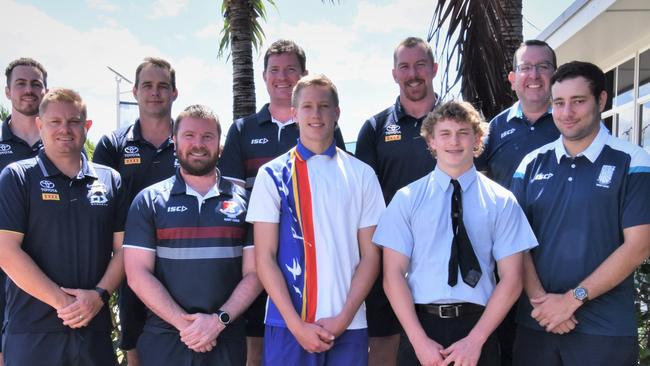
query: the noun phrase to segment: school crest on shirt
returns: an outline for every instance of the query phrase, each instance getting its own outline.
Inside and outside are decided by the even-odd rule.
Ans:
[[[87,197],[91,205],[96,206],[106,206],[108,202],[107,192],[108,193],[106,186],[102,182],[98,181],[94,181],[93,183],[87,185],[88,191]]]
[[[402,135],[401,134],[401,129],[399,125],[395,124],[389,124],[384,128],[385,142],[396,141],[402,140],[401,139]]]
[[[128,165],[139,164],[141,163],[141,158],[139,153],[139,149],[137,146],[129,145],[124,148],[124,165]]]
[[[59,201],[60,197],[54,183],[50,180],[44,179],[39,182],[42,194],[41,196],[42,200],[47,201]]]
[[[615,166],[609,165],[603,165],[600,172],[599,176],[598,176],[596,185],[600,187],[606,188],[610,188],[610,186],[613,176],[613,174],[615,170]]]
[[[237,217],[243,213],[244,209],[240,203],[234,200],[229,200],[221,202],[220,206],[219,211],[227,217],[223,221],[240,222],[240,221]]]

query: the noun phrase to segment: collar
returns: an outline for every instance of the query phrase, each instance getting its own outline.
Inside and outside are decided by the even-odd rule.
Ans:
[[[141,128],[141,123],[139,117],[128,131],[126,137],[127,141],[145,141],[142,135]],[[172,142],[172,138],[173,137],[169,136],[168,141],[170,143]],[[173,127],[173,121],[170,121]]]
[[[432,177],[439,186],[441,190],[446,192],[451,186],[450,182],[452,178],[446,173],[440,169],[437,164],[433,172]],[[466,192],[476,179],[477,175],[476,169],[474,165],[459,177],[457,179],[461,186],[462,191]]]
[[[403,117],[408,116],[404,110],[404,109],[400,101],[400,96],[398,96],[394,105],[393,112],[393,117],[395,122],[396,122],[400,121]],[[436,101],[431,109],[432,112],[441,102],[441,100],[438,94],[435,94],[436,97]],[[409,116],[413,118],[415,117]]]
[[[50,177],[63,174],[60,171],[55,165],[47,156],[45,153],[45,149],[41,149],[38,153],[37,158],[37,162],[39,166],[44,177]],[[84,153],[80,154],[81,162],[81,169],[75,178],[76,179],[80,180],[86,177],[90,177],[96,179],[98,178],[97,174],[92,163],[88,161],[87,157],[83,154]]]
[[[266,103],[258,112],[256,116],[257,120],[257,123],[260,125],[266,122],[272,122],[272,117],[269,109],[270,103]]]
[[[217,181],[215,184],[205,196],[202,196],[188,185],[187,185],[182,176],[180,172],[180,168],[181,167],[177,168],[174,176],[175,178],[170,193],[173,195],[185,194],[205,199],[218,196],[222,194],[226,193],[221,180],[221,175],[217,168]]]
[[[583,151],[575,157],[584,156],[592,163],[597,159],[604,147],[609,137],[609,133],[601,120],[598,133],[590,145]],[[570,155],[567,151],[563,143],[563,138],[561,135],[555,142],[554,148],[558,164],[563,156],[570,157]]]
[[[506,121],[509,122],[513,119],[516,118],[527,121],[527,118],[524,116],[520,101],[518,101],[513,104],[509,110]],[[540,119],[547,115],[552,113],[552,108],[553,107],[549,106],[546,113],[540,117]]]
[[[271,122],[272,122],[280,127],[282,127],[290,125],[295,124],[295,120],[291,119],[287,121],[280,121],[271,116]]]
[[[296,150],[298,154],[302,159],[306,161],[312,157],[316,155],[325,155],[333,158],[336,153],[336,143],[335,139],[330,146],[321,154],[317,154],[311,151],[301,143],[299,138],[297,143]]]

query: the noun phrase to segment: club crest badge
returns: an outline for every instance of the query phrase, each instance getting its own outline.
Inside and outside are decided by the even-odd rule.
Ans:
[[[244,209],[240,203],[234,200],[229,200],[227,201],[223,201],[220,205],[219,212],[226,216],[225,221],[240,222],[240,221],[237,217],[243,213]]]
[[[615,170],[615,166],[609,165],[603,165],[600,172],[599,176],[598,176],[596,185],[600,187],[606,188],[610,188],[610,186],[613,176],[613,174]]]

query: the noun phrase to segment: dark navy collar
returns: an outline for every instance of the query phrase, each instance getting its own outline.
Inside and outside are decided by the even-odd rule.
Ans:
[[[406,116],[408,116],[412,118],[416,118],[415,117],[408,115],[404,110],[403,106],[400,101],[400,96],[398,96],[394,105],[393,112],[393,116],[394,120],[396,123]],[[439,105],[441,101],[438,95],[439,94],[435,94],[436,98],[436,100],[431,110],[432,111]]]
[[[518,118],[525,121],[529,121],[528,120],[523,113],[523,110],[520,101],[518,101],[513,104],[509,110],[506,120],[508,122],[515,118]],[[552,115],[552,108],[550,105],[547,110],[538,120],[540,120],[548,115]]]
[[[317,154],[311,151],[301,143],[299,138],[297,143],[296,150],[300,156],[305,161],[312,157],[316,155],[325,155],[333,158],[336,153],[336,143],[335,139],[330,146],[321,154]]]
[[[135,141],[146,142],[142,136],[140,119],[138,118],[132,126],[128,131],[126,137],[127,141]],[[173,137],[169,136],[168,141],[168,143],[172,143],[172,138]],[[173,128],[173,120],[171,120],[170,123],[172,126],[172,130]]]
[[[257,114],[257,120],[258,124],[262,124],[268,122],[272,122],[272,117],[269,108],[270,104],[268,103],[263,106],[262,107]]]
[[[39,166],[44,177],[50,177],[60,175],[64,175],[47,156],[45,152],[45,149],[41,149],[38,153],[37,158],[37,162]],[[93,165],[90,161],[89,162],[87,158],[83,153],[80,154],[81,162],[81,169],[75,178],[76,179],[80,180],[86,177],[89,177],[97,179],[98,177]]]

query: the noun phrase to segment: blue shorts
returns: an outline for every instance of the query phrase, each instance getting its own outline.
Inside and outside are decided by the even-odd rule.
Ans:
[[[24,365],[37,366],[113,366],[117,364],[109,332],[95,332],[83,328],[64,332],[38,333],[20,333],[12,334],[5,331],[3,340],[4,346],[4,366],[20,366]]]
[[[334,345],[329,351],[320,353],[310,353],[302,348],[288,328],[271,326],[267,325],[265,329],[264,346],[264,351],[262,364],[265,366],[275,366],[279,365],[288,366],[368,366],[368,334],[367,329],[349,330],[346,331],[334,340]]]
[[[513,352],[513,365],[540,366],[608,366],[612,365],[621,366],[637,366],[639,351],[636,337],[630,336],[608,336],[592,335],[574,332],[561,335],[534,330],[520,325],[517,329]]]

